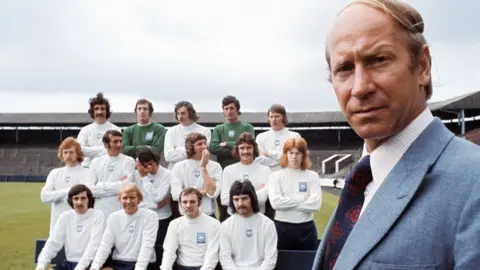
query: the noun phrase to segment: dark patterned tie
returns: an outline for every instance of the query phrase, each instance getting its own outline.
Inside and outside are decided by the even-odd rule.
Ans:
[[[326,248],[323,266],[323,270],[329,269],[333,269],[337,259],[351,231],[355,225],[359,217],[364,201],[364,194],[366,187],[373,179],[370,164],[370,157],[369,155],[362,158],[358,164],[353,169],[346,179],[345,184],[340,197],[334,221],[331,227],[328,241]]]

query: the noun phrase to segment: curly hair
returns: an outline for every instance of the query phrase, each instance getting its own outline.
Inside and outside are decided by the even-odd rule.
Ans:
[[[97,105],[105,105],[106,111],[106,118],[109,119],[112,113],[111,113],[109,100],[105,98],[102,92],[99,92],[95,97],[91,97],[89,100],[89,104],[90,106],[88,112],[88,113],[92,119],[95,119],[94,111],[94,107]]]

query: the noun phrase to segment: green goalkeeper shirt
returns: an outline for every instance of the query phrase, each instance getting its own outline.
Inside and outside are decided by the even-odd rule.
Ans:
[[[163,152],[164,146],[164,139],[166,131],[165,127],[161,124],[153,122],[149,124],[144,126],[136,124],[128,127],[123,131],[123,146],[122,153],[129,156],[133,157],[135,160],[137,150],[142,147],[150,146],[153,152],[159,155]]]

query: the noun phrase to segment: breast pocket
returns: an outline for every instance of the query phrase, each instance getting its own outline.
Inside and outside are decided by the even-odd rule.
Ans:
[[[438,265],[431,264],[415,265],[406,265],[388,264],[376,263],[372,263],[370,269],[373,270],[432,270],[439,269]]]

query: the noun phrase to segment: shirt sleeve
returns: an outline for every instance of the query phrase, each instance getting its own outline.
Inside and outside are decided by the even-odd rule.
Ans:
[[[94,256],[100,244],[105,227],[105,217],[101,211],[95,212],[96,216],[91,229],[90,238],[86,248],[76,268],[81,269],[86,269],[90,265],[94,258]]]
[[[166,131],[165,127],[163,125],[157,124],[157,126],[155,129],[154,135],[151,146],[153,152],[159,154],[163,152],[164,150],[164,143]]]
[[[52,170],[48,175],[44,186],[41,191],[40,197],[42,202],[45,203],[56,203],[64,200],[67,198],[68,192],[70,188],[66,188],[57,190],[55,188],[55,181],[57,177],[57,170]]]
[[[57,254],[65,244],[65,231],[67,227],[66,223],[68,220],[67,214],[65,214],[69,212],[65,212],[60,215],[55,224],[54,227],[41,252],[39,255],[37,262],[37,268],[45,269],[51,261]]]
[[[210,145],[210,150],[214,155],[221,156],[225,156],[230,157],[231,155],[231,151],[229,148],[220,146],[221,140],[221,126],[216,126],[213,130]]]
[[[220,224],[219,222],[216,222],[215,226],[211,232],[210,237],[208,241],[206,253],[205,254],[204,263],[200,270],[213,270],[215,269],[217,265],[219,260],[218,256],[219,246]]]
[[[222,182],[222,176],[223,172],[221,166],[217,163],[215,165],[211,175],[210,176],[216,183],[215,191],[213,195],[206,193],[207,197],[212,199],[216,199],[220,194]]]
[[[147,269],[150,259],[154,250],[155,242],[157,237],[158,227],[159,225],[157,216],[154,211],[148,210],[149,212],[143,228],[141,234],[142,239],[140,251],[136,262],[135,269]]]
[[[268,197],[272,206],[276,210],[286,210],[294,208],[301,204],[305,200],[303,196],[299,195],[295,195],[290,197],[284,197],[280,185],[280,173],[273,173],[270,177],[268,184]]]
[[[322,203],[322,190],[320,182],[320,178],[317,173],[313,173],[313,178],[311,184],[310,191],[306,201],[297,206],[296,209],[301,211],[308,212],[315,212],[320,210]]]
[[[268,220],[268,225],[264,227],[265,242],[264,251],[264,259],[262,264],[260,268],[262,270],[271,270],[275,269],[278,253],[277,247],[278,237],[275,225],[272,220]]]
[[[230,165],[226,167],[225,166],[222,177],[221,194],[220,196],[221,200],[221,204],[224,206],[229,206],[230,193],[230,189],[233,181],[232,182],[231,170]]]
[[[182,170],[181,165],[183,164],[179,163],[176,163],[172,169],[171,188],[171,190],[172,200],[177,201],[181,200],[179,199],[181,191],[182,193],[183,187],[183,175],[181,171]]]
[[[100,268],[105,262],[109,256],[112,248],[114,244],[114,238],[115,226],[117,222],[115,219],[116,216],[112,214],[108,216],[106,223],[106,227],[101,239],[101,241],[92,263],[91,269],[99,270]]]
[[[150,199],[151,198],[154,202],[158,203],[164,199],[168,194],[170,192],[171,174],[169,173],[166,177],[162,178],[156,178],[154,183],[159,185],[157,186],[155,185],[149,180],[148,176],[144,177],[141,178],[142,186],[143,184],[144,189]]]
[[[271,174],[271,169],[267,167],[261,174],[262,178],[263,179],[260,179],[263,186],[259,189],[256,192],[259,204],[264,206],[268,198],[268,184],[269,178]]]
[[[224,222],[220,226],[220,235],[219,240],[220,244],[219,251],[219,259],[223,270],[237,270],[237,268],[232,257],[232,244],[231,233],[229,230],[228,225],[230,224]]]
[[[168,128],[166,132],[164,146],[164,151],[165,161],[170,162],[177,162],[186,159],[187,157],[185,149],[183,147],[177,148],[176,148],[174,144],[175,138],[174,128]]]
[[[172,221],[171,221],[168,227],[166,236],[164,240],[163,247],[163,252],[162,263],[160,269],[163,270],[172,270],[173,265],[177,258],[177,251],[179,244],[178,240],[179,220],[177,219]]]
[[[93,158],[102,154],[106,153],[106,150],[104,146],[89,146],[88,143],[88,138],[87,127],[83,127],[80,131],[77,137],[77,140],[81,147],[82,153],[83,151],[84,156],[91,158]]]

